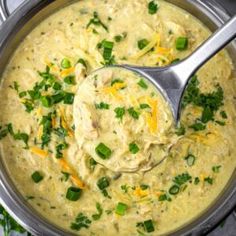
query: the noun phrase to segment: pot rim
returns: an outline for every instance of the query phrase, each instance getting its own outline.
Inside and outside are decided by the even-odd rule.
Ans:
[[[23,227],[34,235],[48,235],[52,236],[63,235],[75,235],[53,224],[48,222],[48,220],[40,216],[27,202],[18,191],[9,177],[3,163],[0,158],[0,202],[7,210]],[[218,224],[236,205],[236,180],[231,179],[227,185],[223,194],[221,193],[217,198],[204,212],[200,214],[185,225],[171,233],[170,234],[174,236],[181,235],[201,235],[205,234]],[[38,12],[52,3],[56,2],[56,0],[27,0],[10,15],[0,27],[0,54],[9,38],[22,18],[27,19],[20,27],[20,28]],[[230,18],[229,14],[217,3],[213,0],[209,1],[199,0],[191,1],[193,0],[187,0],[185,1],[201,9],[204,14],[211,19],[215,25],[219,26],[223,24],[226,20]],[[226,188],[229,184],[231,188]],[[166,0],[171,2],[174,0]],[[217,201],[218,203],[218,209],[217,206]],[[74,2],[70,0],[69,2]]]

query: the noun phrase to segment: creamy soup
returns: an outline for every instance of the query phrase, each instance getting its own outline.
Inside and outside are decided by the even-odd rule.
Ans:
[[[149,82],[137,74],[116,68],[93,71],[105,65],[120,64],[131,64],[147,66],[163,66],[177,62],[188,55],[210,35],[209,30],[195,18],[188,13],[164,1],[132,0],[82,0],[60,10],[40,23],[21,43],[10,61],[2,77],[0,97],[0,125],[1,153],[7,168],[17,188],[27,201],[39,212],[53,223],[76,234],[85,235],[165,235],[192,220],[205,210],[221,192],[235,169],[236,163],[235,135],[236,131],[235,121],[236,117],[234,96],[236,92],[231,59],[225,51],[220,52],[193,77],[183,97],[180,123],[175,126],[170,108],[157,89]]]

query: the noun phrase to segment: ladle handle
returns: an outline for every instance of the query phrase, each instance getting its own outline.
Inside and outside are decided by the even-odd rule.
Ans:
[[[4,21],[3,22],[7,19],[9,15],[9,11],[8,9],[6,0],[0,0],[0,21]]]
[[[220,28],[207,40],[200,46],[187,58],[181,63],[180,67],[177,66],[176,70],[180,70],[175,72],[178,72],[176,73],[181,75],[183,79],[186,79],[186,81],[183,81],[184,83],[188,81],[189,77],[194,73],[213,56],[222,49],[231,41],[236,37],[236,14],[234,17],[229,20],[226,24]],[[184,70],[186,74],[183,76]]]

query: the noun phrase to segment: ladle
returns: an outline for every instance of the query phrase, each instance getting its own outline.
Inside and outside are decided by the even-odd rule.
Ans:
[[[231,41],[235,38],[236,34],[236,15],[221,27],[189,56],[185,59],[178,63],[174,64],[164,67],[144,67],[128,65],[119,65],[118,67],[127,69],[142,75],[145,78],[154,84],[168,101],[172,110],[174,118],[177,124],[180,116],[180,105],[182,96],[187,85],[191,77],[195,72],[218,52],[223,48]]]

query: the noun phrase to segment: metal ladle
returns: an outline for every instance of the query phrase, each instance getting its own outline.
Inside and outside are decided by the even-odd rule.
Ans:
[[[154,84],[168,101],[172,110],[174,119],[178,124],[180,113],[180,104],[183,93],[192,75],[203,65],[218,52],[223,48],[231,41],[236,37],[236,15],[220,28],[188,57],[179,63],[164,67],[143,67],[128,65],[119,65],[118,67],[127,69],[137,73],[141,75],[148,80]]]

